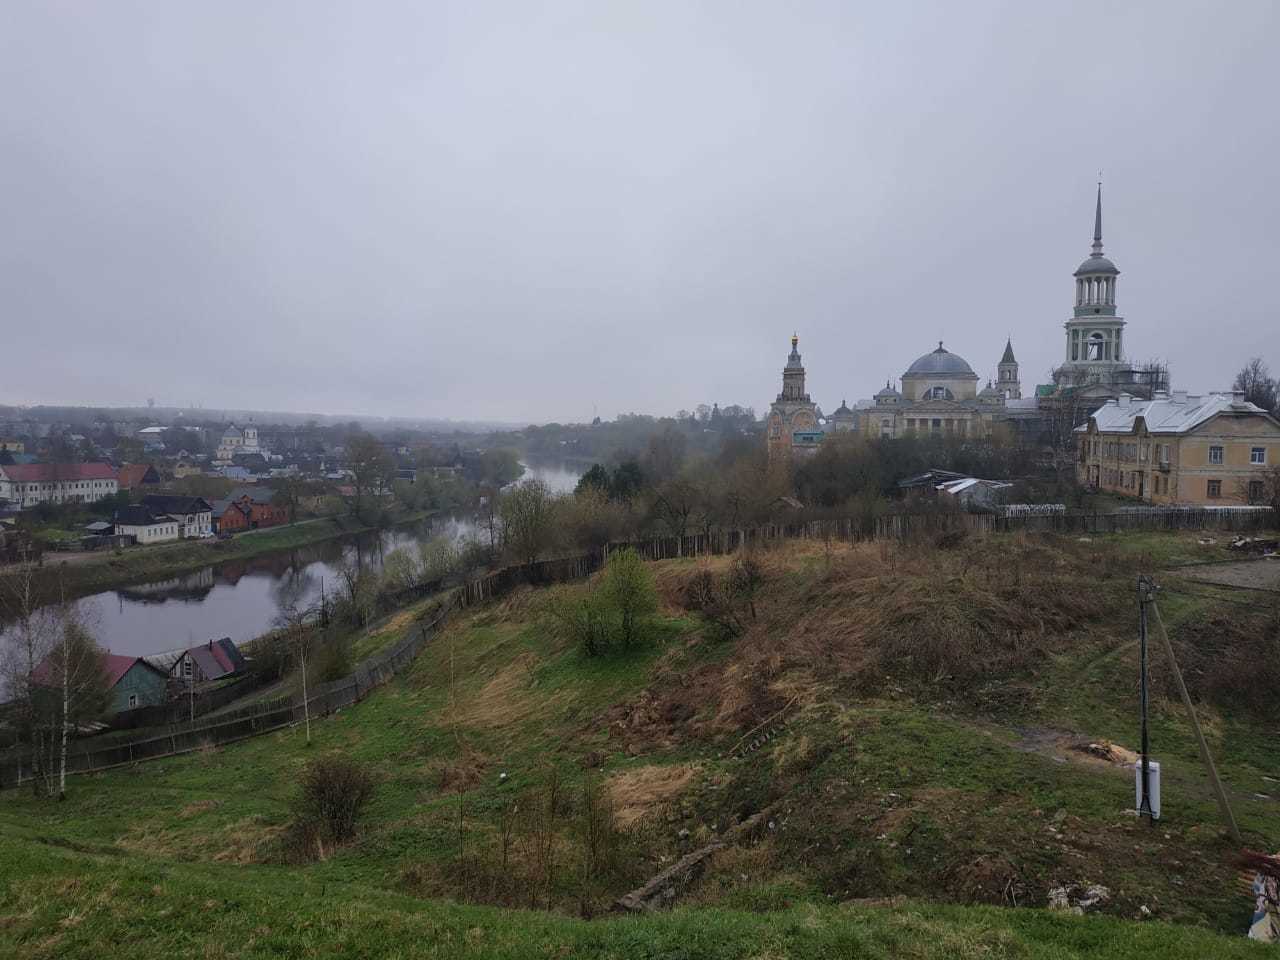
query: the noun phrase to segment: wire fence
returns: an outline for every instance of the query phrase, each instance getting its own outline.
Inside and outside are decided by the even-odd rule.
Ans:
[[[362,661],[349,676],[309,689],[305,702],[300,694],[260,702],[199,722],[173,722],[163,731],[151,730],[139,738],[103,745],[85,741],[67,754],[67,773],[80,774],[211,748],[286,728],[302,721],[307,714],[320,718],[355,704],[406,669],[455,611],[500,598],[523,584],[545,585],[582,579],[601,569],[611,552],[630,547],[648,561],[727,554],[777,541],[798,539],[839,540],[911,539],[958,531],[979,535],[1020,530],[1084,533],[1114,533],[1149,530],[1200,530],[1253,531],[1277,527],[1277,515],[1273,509],[1158,508],[1130,510],[1112,514],[1072,513],[1053,515],[1002,516],[951,511],[805,520],[737,529],[715,529],[682,536],[660,537],[616,544],[584,554],[505,567],[449,589],[438,612],[430,621],[413,626],[395,645]],[[0,788],[19,786],[35,777],[30,753],[0,758]],[[438,591],[442,581],[412,587],[394,597],[403,603]]]

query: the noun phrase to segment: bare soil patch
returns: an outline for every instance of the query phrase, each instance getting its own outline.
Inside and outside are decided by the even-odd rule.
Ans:
[[[1206,565],[1187,575],[1188,579],[1200,582],[1223,585],[1246,589],[1280,592],[1280,559],[1264,558],[1233,563]]]

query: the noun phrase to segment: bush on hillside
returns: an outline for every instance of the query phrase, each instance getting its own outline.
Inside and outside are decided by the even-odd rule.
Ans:
[[[561,635],[581,647],[588,656],[598,656],[615,647],[630,647],[648,639],[658,606],[657,592],[651,572],[634,550],[626,549],[611,554],[604,571],[595,583],[585,588],[561,588],[553,592],[543,609]]]
[[[625,646],[634,644],[645,638],[658,605],[657,594],[652,574],[635,550],[629,548],[613,552],[609,557],[599,588],[605,603],[617,621],[620,642]]]
[[[336,637],[321,646],[314,655],[314,664],[311,675],[313,682],[325,683],[343,679],[354,671],[354,661],[350,637]]]
[[[699,613],[716,634],[725,639],[741,635],[756,617],[756,601],[765,582],[764,568],[753,556],[737,556],[722,577],[717,577],[708,569],[699,570],[685,585],[683,603],[685,608]]]
[[[304,770],[300,782],[300,790],[293,802],[294,819],[287,837],[287,847],[292,858],[300,860],[324,857],[326,848],[347,842],[354,838],[360,814],[374,795],[375,785],[372,775],[361,765],[339,757],[324,757],[311,761]]]
[[[612,620],[601,595],[593,590],[562,587],[552,592],[545,606],[545,611],[561,635],[583,650],[589,656],[596,656],[605,652],[612,642]]]

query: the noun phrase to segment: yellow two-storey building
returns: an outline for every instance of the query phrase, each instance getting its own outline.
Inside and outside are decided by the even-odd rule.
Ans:
[[[1213,394],[1205,397],[1159,391],[1148,401],[1125,395],[1098,408],[1077,431],[1077,478],[1084,486],[1134,497],[1156,504],[1198,504],[1203,505],[1262,504],[1270,500],[1280,459],[1280,421],[1239,394]]]

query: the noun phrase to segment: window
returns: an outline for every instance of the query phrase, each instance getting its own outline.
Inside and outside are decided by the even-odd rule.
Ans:
[[[190,678],[192,674],[192,662],[189,655],[183,659],[183,666],[182,670],[184,678]]]
[[[1254,480],[1249,482],[1248,487],[1248,498],[1250,503],[1257,504],[1265,502],[1265,486],[1263,481]]]
[[[1221,465],[1224,461],[1224,447],[1217,445],[1213,445],[1209,447],[1208,463],[1213,464]]]
[[[1250,464],[1263,465],[1266,463],[1266,447],[1252,447],[1250,451]]]
[[[1221,497],[1221,487],[1222,481],[1217,479],[1211,479],[1207,481],[1207,497],[1216,499]]]
[[[128,697],[128,704],[127,702],[128,709],[135,709],[138,705],[138,694],[130,694]]]
[[[1089,336],[1086,346],[1086,359],[1090,361],[1100,361],[1104,359],[1104,339],[1101,333],[1095,332]]]

